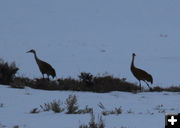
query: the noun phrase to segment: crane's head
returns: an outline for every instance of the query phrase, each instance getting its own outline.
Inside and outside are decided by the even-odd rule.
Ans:
[[[134,54],[133,52],[132,56],[136,56],[135,52]]]
[[[33,49],[26,52],[27,53],[34,53],[35,55],[35,50]]]

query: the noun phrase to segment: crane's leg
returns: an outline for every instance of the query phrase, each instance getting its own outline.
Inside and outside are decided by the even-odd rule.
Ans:
[[[144,79],[145,84],[146,83],[150,90],[151,92],[152,89],[146,81]]]
[[[49,75],[47,75],[48,77],[48,82],[49,80]]]
[[[139,83],[140,89],[141,91],[141,83],[139,79]]]

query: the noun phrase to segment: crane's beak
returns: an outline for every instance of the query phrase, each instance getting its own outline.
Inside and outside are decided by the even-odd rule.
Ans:
[[[25,53],[30,53],[32,51],[28,51]]]

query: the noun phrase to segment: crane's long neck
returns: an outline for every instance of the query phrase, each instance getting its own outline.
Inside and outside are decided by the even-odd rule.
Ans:
[[[34,57],[37,63],[38,63],[39,60],[36,54],[36,52],[34,52]]]
[[[134,56],[132,56],[131,68],[134,67],[135,67],[134,64]]]

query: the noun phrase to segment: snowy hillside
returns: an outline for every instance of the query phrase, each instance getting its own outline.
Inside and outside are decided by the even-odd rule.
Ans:
[[[83,108],[87,105],[93,108],[95,115],[96,120],[101,114],[102,110],[98,104],[102,103],[106,110],[112,110],[121,106],[122,114],[116,115],[117,114],[102,116],[104,121],[106,128],[119,128],[122,126],[125,128],[164,128],[165,118],[164,116],[165,112],[171,113],[175,113],[180,112],[179,108],[180,104],[179,100],[180,96],[180,93],[160,92],[162,93],[139,93],[137,94],[121,92],[101,93],[76,92],[64,91],[49,91],[35,90],[30,88],[22,89],[15,89],[0,85],[0,104],[4,104],[0,108],[0,127],[5,125],[5,128],[11,128],[16,125],[20,126],[20,128],[51,128],[49,127],[58,128],[78,128],[80,124],[87,124],[90,120],[90,114],[65,114],[66,110],[61,113],[54,113],[53,111],[36,113],[37,114],[31,114],[30,111],[34,108],[40,108],[39,106],[45,103],[50,102],[54,100],[60,100],[64,103],[69,94],[73,94],[77,96],[79,108]],[[64,109],[66,104],[63,104]]]
[[[5,0],[0,2],[0,59],[10,62],[15,61],[19,69],[17,76],[33,78],[42,78],[41,74],[32,54],[26,52],[31,49],[35,49],[39,58],[51,64],[55,69],[57,74],[57,78],[77,77],[81,72],[89,72],[95,76],[106,73],[119,78],[126,78],[128,82],[138,82],[132,74],[130,70],[130,66],[132,58],[132,53],[136,53],[135,62],[135,66],[144,69],[153,76],[154,82],[152,86],[158,86],[165,87],[173,85],[175,86],[180,85],[180,23],[180,1],[178,0],[82,0],[32,0],[28,1],[20,0]],[[180,92],[146,92],[138,93],[118,92],[118,91],[107,93],[78,92],[68,91],[47,91],[29,88],[21,89],[10,88],[9,86],[0,85],[0,128],[11,128],[15,126],[19,126],[19,128],[78,128],[82,124],[88,124],[91,118],[89,113],[83,114],[66,114],[67,110],[65,103],[69,95],[73,94],[77,96],[77,101],[80,109],[84,109],[86,105],[94,110],[96,121],[101,115],[106,128],[164,128],[165,118],[165,113],[180,113]],[[52,102],[54,100],[61,100],[64,111],[60,113],[55,113],[52,111],[43,111],[42,105]],[[121,109],[120,113],[112,114],[116,107]],[[39,113],[29,113],[36,107]],[[108,112],[109,110],[111,114],[103,115],[103,111]],[[143,87],[147,87],[143,82]]]
[[[9,61],[15,61],[20,69],[19,74],[31,77],[42,77],[34,60],[33,56],[24,52],[31,49],[37,49],[37,55],[43,60],[47,61],[55,67],[58,77],[65,77],[69,76],[76,77],[82,71],[90,72],[94,74],[103,73],[107,72],[121,78],[124,77],[129,81],[136,82],[136,80],[131,73],[129,69],[132,51],[138,55],[135,60],[135,64],[151,73],[154,78],[154,84],[162,86],[179,85],[180,81],[179,77],[180,75],[180,54],[179,50],[180,44],[180,15],[179,0],[153,0],[149,1],[141,0],[66,0],[33,0],[29,1],[17,0],[8,0],[4,1],[0,1],[0,57]]]

